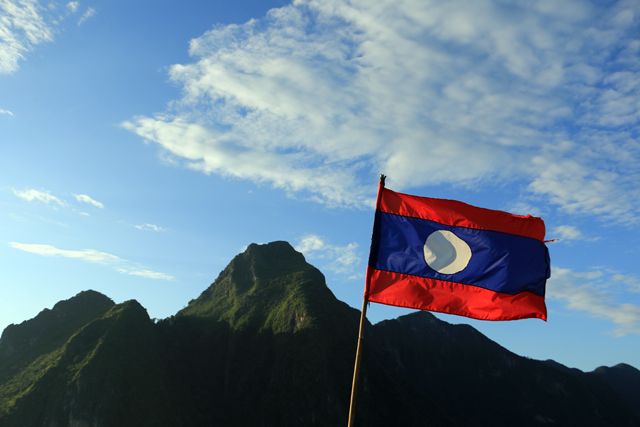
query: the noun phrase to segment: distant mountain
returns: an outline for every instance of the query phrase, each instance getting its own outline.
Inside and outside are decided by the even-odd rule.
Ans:
[[[0,426],[94,426],[341,426],[346,422],[359,312],[335,298],[325,283],[324,276],[285,241],[251,246],[235,257],[210,287],[173,317],[154,323],[135,300],[119,304],[94,291],[85,291],[24,323],[7,327],[0,338]],[[537,426],[541,425],[612,426],[639,426],[640,371],[624,364],[587,373],[550,361],[535,361],[512,354],[468,325],[451,325],[426,312],[420,312],[367,326],[357,413],[358,426]]]
[[[0,384],[4,383],[8,378],[17,373],[43,355],[51,353],[59,349],[76,331],[89,322],[101,316],[114,305],[113,301],[98,292],[90,291],[84,291],[69,300],[58,302],[51,310],[45,309],[34,318],[17,325],[10,325],[4,330],[0,339]]]
[[[640,371],[632,366],[623,363],[610,367],[599,367],[591,374],[605,381],[630,408],[634,410],[635,414],[640,418],[640,387]]]
[[[630,407],[617,396],[613,396],[610,385],[578,370],[567,368],[560,364],[537,361],[516,355],[488,339],[469,325],[451,325],[437,319],[428,312],[419,312],[392,320],[384,321],[374,326],[374,346],[382,352],[385,367],[389,369],[393,378],[403,378],[398,387],[411,402],[413,418],[406,420],[406,425],[422,425],[420,408],[428,401],[438,408],[446,408],[447,420],[442,425],[523,426],[551,425],[600,426],[640,425],[640,419],[633,415]]]

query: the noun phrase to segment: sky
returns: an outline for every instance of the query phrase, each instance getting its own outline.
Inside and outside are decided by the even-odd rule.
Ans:
[[[98,290],[118,302],[137,298],[155,319],[170,316],[199,295],[229,262],[251,242],[288,241],[324,272],[333,294],[353,307],[360,308],[379,173],[387,174],[387,188],[424,196],[461,200],[477,206],[539,216],[545,220],[553,273],[547,284],[548,321],[483,322],[439,313],[437,317],[452,323],[468,323],[513,352],[536,359],[550,359],[585,370],[624,362],[640,367],[640,5],[635,1],[509,1],[343,0],[249,1],[0,0],[0,329],[25,320],[84,289]],[[410,310],[371,304],[367,317],[374,322],[407,314]]]

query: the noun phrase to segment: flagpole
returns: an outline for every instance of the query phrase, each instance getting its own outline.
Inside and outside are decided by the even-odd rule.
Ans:
[[[355,405],[361,361],[361,357],[364,326],[366,322],[366,314],[368,303],[368,290],[370,279],[370,273],[371,269],[369,265],[366,272],[365,283],[361,313],[359,325],[356,351],[349,408],[348,427],[353,427],[355,423]],[[381,174],[379,184],[375,210],[376,212],[379,210],[381,197],[385,184],[386,175]],[[375,232],[375,217],[374,215],[374,223],[373,227]]]

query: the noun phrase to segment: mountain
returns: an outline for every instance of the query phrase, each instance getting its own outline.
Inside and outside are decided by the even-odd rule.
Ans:
[[[69,300],[58,302],[51,310],[45,309],[34,318],[17,325],[10,325],[3,331],[0,341],[0,383],[4,382],[11,376],[35,361],[40,356],[54,352],[69,339],[71,335],[88,322],[102,315],[114,305],[113,301],[98,292],[92,291],[84,291]]]
[[[498,345],[468,325],[451,325],[426,312],[417,312],[397,319],[384,321],[374,326],[375,347],[380,350],[392,377],[403,378],[403,392],[412,398],[411,404],[416,418],[408,420],[407,425],[420,425],[420,408],[426,400],[441,408],[447,408],[447,421],[450,425],[519,426],[559,425],[602,426],[640,425],[640,420],[632,414],[630,407],[617,396],[613,396],[608,384],[578,370],[573,370],[556,363],[551,366],[547,363],[518,356]],[[636,395],[640,388],[635,388]]]
[[[326,286],[323,274],[305,261],[303,256],[285,242],[275,242],[267,245],[250,245],[245,252],[235,257],[212,285],[175,316],[159,324],[170,349],[168,356],[171,365],[177,367],[175,378],[181,396],[186,397],[179,407],[189,407],[186,425],[342,425],[346,415],[358,317],[358,312],[337,299]]]
[[[326,285],[324,276],[285,241],[252,246],[236,256],[205,291],[174,316],[157,322],[151,321],[144,308],[134,301],[117,304],[98,292],[85,291],[28,321],[7,327],[0,338],[0,426],[93,426],[330,426],[346,424],[359,312],[335,298]],[[511,353],[468,325],[451,325],[424,311],[371,325],[367,323],[357,411],[358,426],[503,426],[522,425],[639,426],[640,371],[625,364],[586,373],[554,362],[531,360]]]
[[[168,409],[173,409],[164,385],[163,370],[157,332],[143,307],[135,301],[129,301],[116,305],[106,297],[96,292],[91,291],[81,293],[69,300],[59,303],[50,311],[44,311],[35,318],[20,325],[7,328],[0,339],[0,362],[3,367],[9,366],[7,377],[0,385],[0,426],[17,426],[161,425],[172,420]],[[20,364],[10,362],[14,360],[23,360]]]
[[[599,377],[606,382],[629,407],[633,409],[636,415],[640,418],[640,393],[637,392],[640,390],[640,371],[627,364],[621,363],[611,367],[600,367],[593,371],[592,375]]]

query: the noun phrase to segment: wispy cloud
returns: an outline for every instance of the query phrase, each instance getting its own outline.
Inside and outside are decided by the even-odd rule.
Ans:
[[[0,0],[0,74],[11,74],[18,70],[21,62],[27,58],[28,54],[41,45],[53,41],[56,34],[62,30],[67,19],[79,10],[80,4],[77,0],[65,3],[61,1],[29,0]],[[96,14],[94,9],[88,8],[79,21],[83,21]]]
[[[53,40],[53,31],[52,26],[43,15],[44,11],[37,0],[0,0],[0,73],[10,74],[16,71],[19,67],[19,63],[35,46]]]
[[[567,213],[594,215],[626,224],[640,221],[640,149],[636,138],[640,116],[640,47],[639,16],[633,2],[622,1],[608,6],[586,1],[527,3],[436,1],[302,0],[269,12],[266,17],[239,25],[218,26],[190,42],[191,62],[170,67],[170,79],[183,87],[183,95],[166,113],[132,118],[122,125],[194,170],[261,182],[332,205],[361,206],[371,202],[376,174],[384,170],[395,189],[438,184],[467,185],[481,183],[488,185],[517,180],[531,197],[542,197]]]
[[[7,115],[13,118],[14,114],[12,111],[5,109],[0,108],[0,115]]]
[[[568,213],[590,213],[606,219],[628,224],[633,224],[640,220],[638,215],[640,196],[640,187],[636,186],[640,179],[640,167],[638,163],[640,156],[640,146],[625,132],[621,134],[602,132],[596,137],[584,134],[579,136],[581,144],[566,142],[553,147],[545,147],[542,153],[532,158],[531,162],[537,172],[529,186],[531,192],[545,197]]]
[[[104,208],[104,204],[94,199],[88,195],[84,194],[74,194],[75,199],[79,202],[87,204],[97,208],[102,209]]]
[[[131,275],[160,280],[174,280],[173,276],[160,272],[153,271],[127,260],[112,254],[92,249],[85,249],[77,250],[63,249],[47,244],[36,244],[28,243],[10,242],[8,245],[15,249],[42,256],[69,258],[91,263],[95,263],[105,265],[110,267],[121,273]]]
[[[123,269],[119,268],[118,271],[125,274],[146,278],[150,279],[161,280],[165,280],[170,281],[176,279],[172,276],[167,274],[146,269]]]
[[[64,207],[69,207],[69,204],[64,200],[50,193],[49,191],[33,189],[29,189],[19,190],[13,189],[14,196],[29,202],[37,202]],[[104,204],[88,195],[84,194],[74,194],[74,197],[77,202],[101,209],[104,209]],[[88,213],[71,208],[73,211],[82,216],[89,216]]]
[[[599,238],[586,236],[581,230],[574,226],[570,225],[560,225],[551,229],[550,233],[547,234],[551,237],[549,238],[557,239],[561,242],[584,241],[595,241]]]
[[[82,25],[83,24],[88,20],[96,15],[97,11],[94,8],[90,7],[86,9],[86,10],[82,15],[78,21],[78,25]]]
[[[69,11],[73,13],[75,13],[78,9],[80,5],[81,4],[77,1],[69,1],[66,6]]]
[[[47,204],[51,204],[63,207],[67,205],[64,201],[48,192],[48,191],[32,189],[19,190],[13,189],[14,195],[19,198],[29,202],[38,202]]]
[[[337,273],[348,274],[355,275],[354,269],[360,259],[357,253],[358,244],[353,242],[345,245],[339,245],[331,244],[321,237],[314,234],[310,234],[302,237],[296,246],[296,250],[312,258],[322,261],[327,268]]]
[[[146,231],[161,232],[166,230],[162,227],[154,224],[149,223],[146,223],[142,224],[134,225],[135,229]]]
[[[571,309],[583,311],[595,317],[607,320],[615,324],[614,334],[620,336],[632,333],[640,333],[640,301],[625,297],[624,302],[620,302],[620,293],[630,290],[637,292],[640,287],[640,281],[636,277],[612,273],[607,270],[596,270],[585,272],[578,272],[570,269],[554,267],[547,288],[549,298],[561,300]]]
[[[306,193],[309,198],[333,205],[360,206],[371,201],[364,190],[356,188],[355,178],[347,171],[337,171],[326,165],[307,168],[296,166],[308,163],[311,159],[305,154],[292,152],[288,154],[275,153],[268,149],[254,149],[250,147],[238,147],[220,140],[218,132],[196,123],[191,123],[182,118],[173,118],[168,122],[150,118],[142,117],[123,123],[124,128],[134,131],[147,140],[157,142],[178,158],[186,159],[190,168],[207,173],[219,173],[226,176],[248,179],[258,182],[266,181],[290,193]],[[313,186],[308,185],[313,182]]]
[[[640,293],[640,278],[636,276],[632,275],[622,274],[614,272],[612,278],[613,281],[624,284],[627,288],[628,291],[635,293]]]
[[[514,214],[527,215],[531,215],[540,217],[545,216],[539,205],[537,206],[534,205],[521,200],[520,200],[506,207],[503,209]]]
[[[76,250],[70,250],[62,249],[46,244],[30,244],[14,242],[10,242],[10,246],[16,249],[35,254],[45,256],[53,256],[77,259],[89,262],[107,264],[120,262],[122,259],[114,255],[105,252],[97,251],[92,249]]]

